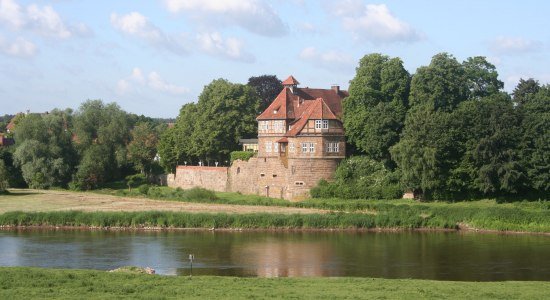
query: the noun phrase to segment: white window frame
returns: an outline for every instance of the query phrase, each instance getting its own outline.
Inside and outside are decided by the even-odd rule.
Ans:
[[[294,152],[295,151],[295,147],[294,143],[289,143],[289,152]]]
[[[273,145],[273,152],[277,153],[278,151],[279,153],[279,144],[278,142],[274,142]]]
[[[322,120],[315,120],[315,129],[322,129]]]
[[[325,150],[329,153],[333,152],[333,143],[329,142],[328,144],[327,142],[327,150]]]
[[[302,149],[302,153],[307,153],[308,151],[308,143],[301,143]]]
[[[333,146],[333,150],[335,150],[332,152],[338,153],[339,151],[339,143],[337,142],[335,142]]]
[[[309,149],[310,151],[308,152],[313,153],[315,152],[315,144],[313,143],[309,143]]]
[[[272,147],[271,142],[265,142],[265,148],[266,152],[270,153],[271,151],[272,153]]]
[[[329,129],[329,120],[322,120],[322,129]]]

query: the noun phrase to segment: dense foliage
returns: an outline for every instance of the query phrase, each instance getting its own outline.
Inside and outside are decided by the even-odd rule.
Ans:
[[[238,160],[248,161],[249,159],[255,155],[255,153],[250,151],[234,151],[230,153],[230,158],[231,162]]]
[[[25,184],[32,188],[69,187],[77,189],[90,189],[95,188],[106,182],[120,178],[136,171],[149,175],[152,168],[159,133],[164,127],[149,118],[129,114],[113,103],[105,104],[99,100],[90,100],[83,103],[75,113],[71,109],[61,110],[56,109],[44,114],[20,114],[16,116],[17,120],[14,135],[16,143],[14,147],[4,148],[0,151],[1,162],[8,171],[8,182],[10,186],[19,187],[23,178]]]
[[[515,197],[514,195],[532,195],[536,197],[546,197],[550,191],[549,181],[550,165],[550,119],[550,86],[541,86],[535,79],[521,80],[511,96],[502,91],[503,83],[499,80],[496,68],[483,57],[471,57],[460,63],[451,54],[441,53],[434,56],[429,65],[420,67],[412,77],[408,93],[407,74],[399,60],[378,54],[367,55],[360,61],[356,76],[350,83],[350,97],[344,101],[344,121],[348,141],[365,156],[396,170],[403,190],[414,192],[417,197],[428,199],[455,199],[477,197]],[[401,105],[399,109],[381,111],[377,109],[384,100],[389,99]],[[341,194],[343,190],[351,189],[358,177],[354,177],[336,190]],[[390,68],[387,64],[394,61],[391,80],[384,81],[384,70]],[[312,194],[328,189],[336,185],[323,183]],[[365,197],[348,194],[348,197],[359,198]],[[388,84],[395,89],[383,88]]]
[[[358,156],[346,159],[339,165],[335,173],[335,180],[329,183],[323,180],[314,188],[310,192],[311,196],[315,198],[333,198],[356,199],[393,199],[400,198],[403,193],[398,184],[398,179],[397,174],[388,170],[382,163],[363,156]]]
[[[184,105],[181,110],[174,127],[166,131],[161,137],[159,144],[159,152],[162,166],[169,172],[173,171],[177,165],[186,162],[191,164],[201,162],[205,165],[225,164],[229,161],[231,152],[239,149],[239,139],[257,136],[257,123],[255,119],[259,107],[260,99],[253,87],[245,85],[231,83],[223,79],[216,79],[205,87],[199,98],[198,102]]]
[[[260,103],[258,111],[258,114],[264,111],[271,103],[281,91],[283,87],[281,81],[274,75],[263,75],[259,76],[254,76],[249,78],[247,85],[253,88],[256,92],[260,98]]]

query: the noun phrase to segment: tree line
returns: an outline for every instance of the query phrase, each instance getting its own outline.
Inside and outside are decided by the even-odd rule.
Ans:
[[[350,81],[349,96],[343,102],[343,119],[350,158],[341,163],[332,182],[323,182],[311,192],[314,196],[352,198],[392,198],[407,190],[424,199],[452,199],[501,196],[547,197],[550,187],[550,85],[542,85],[535,79],[521,79],[511,94],[504,91],[495,66],[482,57],[472,57],[460,62],[451,54],[441,53],[434,56],[428,65],[419,67],[413,75],[404,68],[402,59],[374,53],[364,56],[359,62],[355,77]],[[161,167],[168,173],[173,172],[176,166],[184,164],[225,165],[230,163],[230,153],[239,149],[238,139],[257,137],[256,116],[265,109],[282,89],[281,82],[275,75],[250,77],[247,84],[232,83],[224,79],[217,79],[205,86],[197,102],[183,105],[172,127],[168,128],[165,122],[127,113],[114,103],[106,104],[97,100],[84,102],[78,110],[55,110],[47,114],[31,114],[18,117],[15,134],[16,146],[0,151],[0,186],[23,184],[33,187],[69,186],[74,188],[89,189],[136,172],[149,174],[160,171],[154,158],[158,153]]]
[[[354,78],[350,82],[350,96],[344,100],[344,123],[347,139],[357,155],[383,164],[404,191],[412,191],[419,197],[427,199],[451,199],[496,196],[532,195],[547,197],[550,187],[550,85],[541,85],[534,79],[522,79],[511,94],[503,92],[503,82],[499,80],[495,66],[482,57],[471,57],[461,62],[447,52],[434,55],[429,65],[418,68],[415,74],[411,75],[405,70],[400,59],[378,54],[367,55],[361,59]],[[333,196],[337,196],[340,190],[332,186]]]
[[[149,175],[155,172],[155,158],[158,139],[166,124],[150,118],[127,113],[114,103],[105,104],[100,100],[87,100],[76,111],[55,109],[50,112],[41,114],[36,113],[22,114],[15,117],[18,118],[14,134],[15,146],[0,149],[0,182],[5,186],[27,186],[31,188],[68,187],[75,189],[90,189],[95,188],[107,182],[120,179],[127,175],[137,172]]]

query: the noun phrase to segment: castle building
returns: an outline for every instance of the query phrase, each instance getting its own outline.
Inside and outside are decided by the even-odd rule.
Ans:
[[[223,183],[224,173],[220,168],[178,167],[175,178],[168,180],[169,185],[185,188],[199,186],[219,191],[229,191],[260,195],[277,198],[296,199],[307,197],[309,190],[322,179],[331,180],[338,164],[345,156],[346,151],[342,115],[342,100],[349,94],[335,85],[328,89],[299,88],[299,82],[291,75],[283,83],[283,89],[266,110],[257,117],[258,127],[257,155],[247,161],[235,161],[227,170],[227,179]],[[208,178],[216,178],[215,182]]]

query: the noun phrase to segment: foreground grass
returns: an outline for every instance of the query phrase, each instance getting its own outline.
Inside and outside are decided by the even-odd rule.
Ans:
[[[36,212],[26,212],[16,211],[0,214],[0,226],[81,226],[104,227],[122,227],[141,228],[145,227],[176,228],[249,228],[272,229],[344,229],[349,228],[362,229],[377,228],[408,229],[423,228],[446,229],[457,229],[459,224],[480,229],[506,231],[541,232],[550,232],[550,211],[527,211],[504,208],[496,208],[483,210],[467,208],[418,207],[403,205],[382,209],[375,214],[355,213],[296,214],[254,213],[253,214],[197,213],[154,211],[130,212],[93,212],[71,211]]]
[[[58,299],[121,298],[144,299],[232,299],[255,298],[330,299],[340,298],[355,299],[549,299],[550,282],[459,282],[398,279],[346,278],[246,278],[201,276],[192,278],[120,273],[109,273],[100,271],[80,270],[60,270],[16,267],[18,268],[0,268],[0,299]]]

